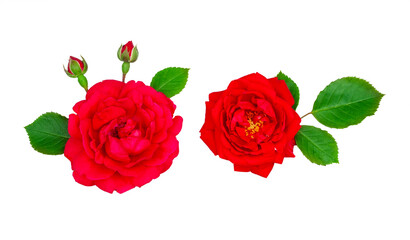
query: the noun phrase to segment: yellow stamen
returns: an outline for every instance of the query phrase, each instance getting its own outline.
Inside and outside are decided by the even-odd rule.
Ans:
[[[254,136],[253,135],[258,132],[260,131],[260,130],[263,126],[263,121],[261,120],[259,120],[255,122],[254,123],[253,118],[256,114],[256,112],[246,112],[247,122],[248,120],[249,125],[250,126],[245,129],[245,135],[247,136],[252,135],[250,136],[253,140]]]

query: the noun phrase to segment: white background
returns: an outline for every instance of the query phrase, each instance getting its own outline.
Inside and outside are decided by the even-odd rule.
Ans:
[[[0,148],[0,239],[342,239],[410,239],[410,188],[409,125],[410,9],[409,1],[241,1],[73,1],[1,1],[0,8],[1,123]],[[116,56],[117,47],[131,39],[138,45],[140,56],[137,62],[132,64],[128,79],[142,80],[148,85],[154,73],[168,66],[191,67],[188,83],[184,91],[173,99],[178,106],[177,113],[185,119],[180,137],[180,154],[169,171],[150,183],[122,194],[109,194],[97,188],[79,185],[73,180],[69,161],[63,156],[46,156],[32,150],[23,127],[45,112],[54,111],[68,116],[76,102],[84,98],[84,93],[75,80],[67,77],[62,68],[70,56],[84,56],[90,66],[86,75],[91,85],[105,79],[121,79],[121,63]],[[338,141],[340,163],[324,167],[312,164],[295,148],[296,158],[286,159],[282,165],[276,165],[267,180],[254,174],[234,172],[232,164],[213,155],[199,137],[199,130],[204,122],[205,105],[209,92],[224,90],[230,81],[256,71],[268,77],[274,77],[280,70],[292,77],[300,88],[301,98],[297,112],[302,115],[310,111],[317,94],[330,82],[344,76],[356,76],[368,80],[385,95],[376,115],[366,119],[359,125],[340,130],[326,128]],[[301,123],[320,126],[310,115]]]

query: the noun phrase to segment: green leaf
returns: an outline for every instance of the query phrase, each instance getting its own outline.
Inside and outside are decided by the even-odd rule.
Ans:
[[[295,136],[295,140],[297,145],[306,158],[307,158],[313,163],[320,165],[326,165],[334,163],[338,163],[338,149],[337,144],[334,138],[327,132],[318,128],[312,126],[302,125],[301,128]]]
[[[64,152],[65,145],[70,136],[68,132],[68,119],[65,117],[53,112],[49,112],[42,115],[29,125],[25,127],[31,143],[32,147],[37,151],[44,154],[55,155],[63,154]]]
[[[277,77],[280,80],[284,80],[290,91],[294,99],[294,104],[292,107],[295,111],[299,103],[299,99],[300,97],[299,93],[299,89],[295,82],[290,78],[286,75],[284,74],[280,71]]]
[[[171,68],[166,68],[156,73],[156,75],[154,76],[150,85],[156,90],[165,94],[169,98],[181,92],[185,86],[188,78],[188,74],[189,68],[185,68],[169,67]]]
[[[359,124],[361,122],[368,116],[373,115],[376,111],[382,98],[384,95],[377,91],[371,84],[364,80],[354,77],[346,77],[337,80],[329,84],[324,90],[320,92],[314,104],[312,113],[319,122],[326,126],[334,128],[345,128],[351,125]]]

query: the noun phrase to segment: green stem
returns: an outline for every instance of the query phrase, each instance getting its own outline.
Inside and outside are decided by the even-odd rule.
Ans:
[[[88,83],[87,79],[84,75],[80,75],[76,78],[78,78],[78,83],[79,81],[80,86],[84,88],[87,93],[88,89]]]
[[[125,62],[122,64],[122,68],[123,76],[122,81],[125,82],[125,77],[128,72],[130,68],[130,64],[129,62]]]

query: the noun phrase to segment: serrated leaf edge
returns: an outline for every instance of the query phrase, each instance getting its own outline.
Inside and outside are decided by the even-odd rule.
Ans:
[[[157,72],[152,79],[154,79],[159,73],[165,70],[172,69],[182,69],[187,70],[187,80],[189,76],[189,72],[190,68],[174,67],[167,67]],[[156,91],[161,92],[162,92],[161,89],[163,87],[177,77],[185,73],[181,73],[171,78],[167,81],[159,85],[161,86],[154,88]],[[171,96],[166,96],[170,98],[178,94],[185,88],[187,81],[185,81],[180,91],[175,94]],[[150,84],[151,87],[153,87],[153,80],[152,80]],[[166,95],[168,94],[163,93]]]
[[[38,149],[38,148],[33,145],[32,140],[32,136],[28,133],[28,129],[33,125],[36,120],[47,114],[53,113],[51,114],[56,114],[67,119],[68,121],[68,118],[58,113],[54,112],[47,112],[42,114],[38,117],[31,123],[25,126],[24,129],[25,129],[28,136],[31,147],[36,151],[43,154],[50,155],[60,155],[64,153],[44,153],[39,150]],[[47,132],[43,132],[35,130],[34,131],[37,132],[46,133],[52,135],[60,137],[65,138],[68,140],[71,137],[69,136],[64,136],[53,134]],[[32,131],[34,130],[30,129],[30,131]]]
[[[300,150],[305,157],[310,161],[315,164],[322,166],[330,165],[331,164],[335,163],[339,163],[338,154],[339,154],[337,142],[331,134],[325,130],[313,126],[307,125],[303,125],[306,126],[313,127],[322,131],[329,136],[335,141],[336,147],[336,157],[335,162],[334,162],[327,164],[322,164],[315,162],[314,162],[307,156],[305,154],[302,150],[303,149],[300,149],[298,145],[297,145]],[[309,142],[316,146],[319,150],[320,149],[317,145],[308,138],[307,138],[305,134],[304,136],[301,132],[300,134],[302,135],[307,139],[309,140]],[[327,153],[325,154],[331,158],[333,158],[327,152],[322,150],[322,152]]]
[[[343,129],[352,126],[357,125],[364,121],[367,117],[375,115],[380,105],[380,103],[382,99],[385,95],[379,91],[368,81],[361,78],[352,76],[347,76],[349,77],[343,77],[333,81],[330,83],[321,91],[319,93],[317,96],[318,97],[321,93],[325,91],[328,86],[337,81],[342,79],[349,78],[355,78],[361,80],[365,82],[379,94],[379,96],[377,96],[361,100],[344,105],[341,105],[334,107],[323,109],[319,111],[314,111],[313,109],[315,104],[317,100],[317,98],[316,99],[313,105],[312,111],[311,112],[312,114],[318,122],[327,127],[338,129]],[[369,115],[368,115],[360,121],[354,124],[349,125],[345,127],[331,127],[324,124],[321,121],[316,118],[315,113],[321,112],[326,110],[333,109],[337,108],[341,106],[345,106],[363,101],[369,100],[375,98],[379,98],[376,106],[373,112]]]

